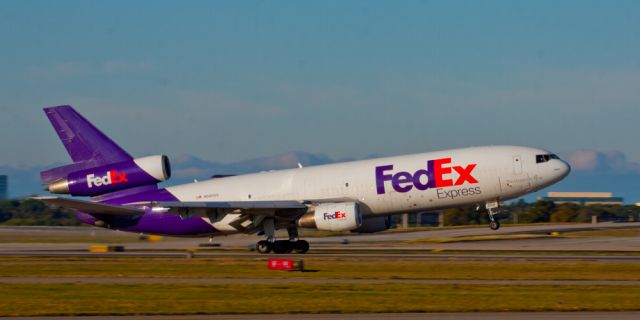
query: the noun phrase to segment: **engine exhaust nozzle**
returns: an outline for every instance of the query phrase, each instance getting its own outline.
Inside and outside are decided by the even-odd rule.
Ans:
[[[68,194],[70,193],[69,188],[69,183],[67,179],[65,179],[53,183],[47,186],[47,191],[57,194]]]
[[[299,219],[297,224],[299,227],[306,228],[316,228],[316,225],[314,213],[313,211],[305,214],[301,217]]]

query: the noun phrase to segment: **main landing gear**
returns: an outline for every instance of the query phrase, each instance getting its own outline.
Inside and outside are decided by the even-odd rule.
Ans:
[[[303,254],[309,250],[309,243],[304,240],[299,240],[297,228],[295,225],[290,225],[287,229],[289,237],[289,240],[275,240],[275,228],[273,219],[265,219],[263,223],[264,232],[267,236],[267,240],[262,240],[256,243],[256,249],[259,253],[266,254],[272,251],[277,254],[284,254],[293,252]]]
[[[499,220],[493,216],[499,213],[500,213],[500,206],[499,202],[495,201],[497,202],[489,202],[485,204],[486,209],[487,209],[490,222],[489,226],[491,230],[497,230],[500,228],[500,224]]]
[[[289,240],[279,240],[271,242],[267,240],[261,240],[256,244],[256,249],[259,253],[266,254],[272,252],[278,254],[284,254],[293,252],[302,254],[306,253],[309,249],[309,243],[304,240],[299,240],[294,242]]]

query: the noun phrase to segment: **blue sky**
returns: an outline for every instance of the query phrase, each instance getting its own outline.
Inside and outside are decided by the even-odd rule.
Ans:
[[[543,147],[566,155],[577,150],[622,151],[631,162],[640,162],[640,147],[637,142],[640,111],[640,1],[115,1],[0,1],[0,165],[22,166],[66,162],[68,158],[41,111],[41,107],[70,103],[134,155],[165,153],[174,157],[187,154],[214,161],[228,162],[297,150],[324,153],[336,158],[412,153],[446,148],[491,144],[513,144]]]

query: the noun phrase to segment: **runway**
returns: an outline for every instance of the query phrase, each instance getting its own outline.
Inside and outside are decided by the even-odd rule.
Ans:
[[[310,255],[322,254],[325,258],[329,252],[338,256],[341,250],[350,254],[366,254],[383,251],[387,254],[396,254],[396,258],[418,258],[413,254],[426,253],[433,251],[531,251],[546,253],[574,251],[579,252],[611,252],[617,255],[621,252],[640,252],[640,222],[627,223],[569,224],[548,224],[517,226],[505,226],[496,231],[483,227],[476,227],[432,229],[406,232],[395,231],[372,234],[348,234],[332,236],[317,236],[312,233],[303,238],[311,243]],[[198,257],[261,257],[246,255],[249,247],[264,237],[239,234],[212,238],[211,241],[217,245],[219,250],[203,250],[201,244],[208,244],[207,238],[174,238],[168,237],[159,242],[140,241],[136,234],[92,227],[0,227],[0,256],[67,257],[75,255],[82,256],[93,256],[86,253],[91,243],[108,243],[126,246],[127,253],[109,253],[102,256],[171,257],[179,257],[189,251],[195,252]],[[414,242],[423,239],[454,239],[462,237],[520,235],[524,234],[545,235],[555,232],[560,234],[584,230],[613,230],[622,228],[639,230],[636,237],[550,237],[529,239],[438,242]],[[408,252],[412,255],[402,255]]]
[[[297,259],[318,258],[336,258],[383,259],[438,260],[446,259],[467,260],[505,261],[512,260],[545,261],[609,261],[635,263],[640,263],[640,255],[593,255],[588,253],[584,254],[553,254],[531,253],[497,254],[481,254],[475,253],[471,254],[459,253],[452,254],[442,253],[360,253],[350,252],[338,253],[329,251],[324,253],[317,249],[317,253],[297,254],[263,254],[248,252],[201,251],[193,253],[185,251],[181,252],[156,251],[138,252],[120,252],[92,253],[85,251],[22,251],[18,252],[6,251],[0,252],[0,257],[39,258],[120,258],[208,258],[212,259],[219,258],[250,259],[285,258]]]
[[[606,222],[595,224],[547,224],[504,226],[494,231],[485,226],[454,228],[433,228],[407,231],[397,230],[372,234],[347,234],[331,236],[318,236],[313,232],[302,232],[302,238],[310,242],[313,248],[352,249],[375,248],[389,250],[399,250],[407,248],[429,250],[531,250],[535,251],[548,250],[631,251],[640,251],[640,222],[615,223]],[[14,251],[34,249],[43,250],[86,250],[86,244],[91,242],[126,244],[128,249],[137,250],[151,249],[156,250],[183,250],[187,248],[198,248],[201,243],[206,243],[208,238],[182,238],[168,237],[158,242],[139,241],[137,234],[93,227],[13,227],[1,226],[0,231],[0,251],[10,249]],[[592,238],[568,238],[536,239],[512,241],[481,241],[442,243],[410,243],[406,242],[429,238],[434,239],[497,235],[538,234],[561,233],[588,230],[612,230],[622,228],[634,228],[638,230],[638,236],[625,238],[606,237]],[[222,248],[235,249],[244,249],[265,238],[254,235],[236,234],[211,238],[211,240]],[[280,230],[279,237],[284,237],[284,233]],[[349,245],[343,245],[346,240]]]

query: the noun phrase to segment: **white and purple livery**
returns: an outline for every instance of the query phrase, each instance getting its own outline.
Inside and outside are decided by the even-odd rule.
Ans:
[[[79,220],[90,225],[131,232],[180,236],[212,236],[236,233],[263,233],[267,239],[257,243],[257,250],[263,253],[307,252],[309,243],[298,239],[298,227],[332,231],[377,232],[389,228],[391,215],[409,212],[430,211],[472,204],[487,206],[492,230],[500,227],[495,217],[502,201],[516,198],[558,182],[569,174],[570,166],[554,154],[542,149],[513,146],[476,147],[358,161],[216,178],[210,180],[158,189],[157,184],[170,178],[171,172],[168,158],[164,156],[134,158],[95,127],[70,106],[57,106],[44,110],[72,159],[72,164],[43,171],[40,178],[51,193],[91,197],[91,201],[57,197],[38,197],[43,201],[76,210]],[[286,229],[290,239],[276,241],[274,234],[276,229]]]

